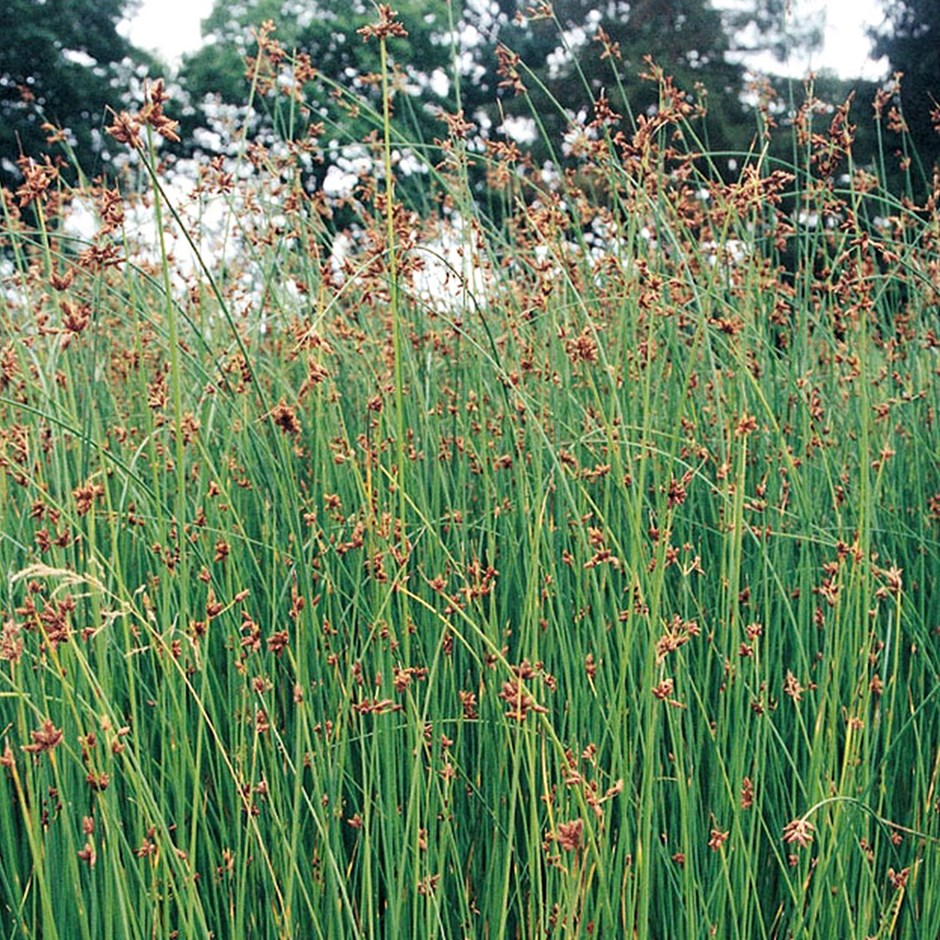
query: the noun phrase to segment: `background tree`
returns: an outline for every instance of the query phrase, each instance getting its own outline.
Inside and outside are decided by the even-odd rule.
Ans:
[[[442,77],[452,73],[455,47],[461,67],[459,104],[467,116],[482,115],[497,127],[505,116],[524,116],[534,108],[543,122],[549,139],[559,139],[570,117],[591,106],[592,100],[605,91],[613,107],[625,114],[641,113],[657,105],[657,87],[638,78],[648,54],[691,95],[697,87],[708,93],[710,145],[718,147],[746,147],[754,128],[739,103],[744,81],[743,55],[757,51],[784,53],[789,42],[817,45],[821,36],[817,23],[804,24],[796,33],[787,18],[787,0],[746,0],[721,11],[708,0],[554,0],[551,17],[524,15],[544,5],[528,0],[500,0],[451,4],[441,0],[401,0],[394,5],[410,36],[391,44],[392,59],[413,94],[399,99],[400,108],[408,108],[424,142],[442,133],[435,116],[441,105],[453,111],[459,105],[453,87]],[[180,79],[197,105],[186,132],[206,119],[199,103],[209,94],[233,105],[245,102],[250,88],[243,62],[252,49],[252,34],[266,18],[277,22],[276,36],[286,49],[306,52],[322,77],[376,98],[362,83],[379,68],[376,44],[363,43],[355,31],[375,18],[373,3],[359,0],[252,0],[237,6],[219,0],[203,25],[206,45],[185,59]],[[530,102],[519,100],[500,86],[496,48],[502,43],[520,56],[532,80]],[[321,117],[336,121],[346,137],[362,130],[328,102],[321,85],[312,104]],[[599,32],[601,28],[620,52],[619,61],[605,55]]]
[[[783,62],[791,50],[811,51],[821,48],[823,37],[823,12],[807,16],[801,14],[799,21],[793,17],[793,0],[741,0],[735,4],[723,4],[722,15],[732,52],[738,58],[756,53],[769,53],[779,62]]]
[[[472,51],[480,74],[464,87],[465,109],[470,113],[482,108],[496,124],[504,114],[521,117],[534,110],[551,142],[559,141],[571,117],[590,112],[592,102],[604,93],[614,109],[629,119],[658,107],[657,84],[641,78],[647,55],[687,94],[704,100],[709,114],[698,129],[711,149],[747,150],[754,132],[754,122],[742,104],[747,56],[768,51],[782,59],[790,47],[818,48],[822,37],[819,21],[807,20],[795,25],[789,16],[787,0],[744,0],[719,7],[710,0],[563,0],[543,4],[527,0],[497,0],[492,4],[467,4],[467,17],[486,38]],[[500,89],[496,45],[502,43],[520,56],[530,100],[517,98],[509,88]]]
[[[887,56],[892,70],[904,73],[901,85],[901,106],[916,153],[927,169],[940,157],[940,53],[940,2],[936,0],[885,0],[886,19],[883,26],[872,32],[874,56]]]
[[[274,37],[289,55],[306,54],[322,81],[309,83],[307,100],[313,120],[326,122],[326,135],[334,134],[347,139],[360,137],[375,126],[367,117],[349,110],[331,91],[343,89],[380,110],[380,90],[375,78],[380,70],[378,43],[365,41],[356,31],[376,20],[375,5],[363,0],[251,0],[234,7],[225,0],[218,0],[203,26],[204,46],[184,59],[179,79],[190,95],[196,110],[189,123],[205,120],[206,96],[233,105],[245,104],[250,94],[251,77],[246,71],[246,58],[256,52],[256,33],[266,19],[275,22]],[[398,110],[410,109],[409,122],[419,138],[442,131],[434,112],[445,100],[434,90],[443,88],[431,79],[439,68],[441,79],[449,69],[451,50],[446,38],[449,26],[446,0],[397,0],[394,7],[409,36],[389,38],[389,64],[410,94],[395,97]]]
[[[708,97],[710,145],[717,147],[745,146],[754,124],[746,127],[740,98],[744,82],[744,69],[730,57],[731,46],[722,15],[708,0],[613,0],[601,5],[593,0],[558,0],[550,5],[552,15],[524,15],[540,5],[518,0],[500,0],[500,14],[489,23],[488,42],[475,52],[483,74],[465,93],[472,107],[487,110],[495,121],[501,113],[519,117],[535,112],[550,142],[559,143],[572,117],[591,113],[593,102],[604,93],[614,110],[630,119],[657,107],[659,91],[655,83],[640,78],[648,56],[690,96],[702,93]],[[492,103],[500,81],[495,47],[499,42],[520,56],[523,81],[529,92],[528,101],[514,95],[512,89],[502,88],[498,105]]]
[[[68,129],[68,139],[82,168],[92,172],[101,166],[101,129],[106,122],[105,105],[117,106],[124,89],[115,86],[123,71],[125,82],[132,62],[146,60],[116,28],[129,11],[129,0],[1,0],[0,5],[0,179],[9,182],[17,177],[15,162],[21,154],[33,156],[49,149],[44,121]]]

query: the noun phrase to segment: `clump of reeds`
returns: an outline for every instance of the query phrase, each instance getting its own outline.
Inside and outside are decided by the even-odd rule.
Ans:
[[[139,156],[145,187],[62,190],[53,163],[24,164],[24,185],[3,195],[3,250],[9,260],[0,343],[0,557],[7,581],[0,609],[0,774],[8,797],[0,813],[0,904],[11,935],[27,937],[932,936],[940,933],[937,788],[940,483],[938,477],[937,197],[920,207],[884,191],[870,169],[854,166],[847,109],[834,108],[821,128],[813,99],[793,116],[800,163],[774,162],[755,149],[728,180],[695,136],[699,114],[664,74],[650,72],[662,89],[660,111],[633,126],[603,102],[573,131],[569,170],[548,183],[511,140],[489,140],[484,155],[470,153],[471,119],[446,114],[427,170],[427,204],[447,204],[449,217],[417,211],[397,184],[392,144],[408,137],[386,106],[372,141],[376,167],[339,206],[304,188],[300,148],[252,143],[250,188],[219,161],[203,166],[189,206],[168,200],[153,134],[175,134],[171,100],[154,84],[142,112],[116,115],[110,133]],[[209,198],[228,200],[230,251],[221,269],[179,269],[167,242]],[[141,200],[152,205],[156,255],[134,263],[126,216]],[[76,197],[95,207],[100,226],[85,243],[69,239],[58,219]],[[470,170],[482,170],[501,216],[486,216],[471,197]],[[255,75],[292,60],[264,31]],[[301,92],[306,75],[265,89],[272,99]],[[368,39],[382,44],[397,23],[386,10]]]

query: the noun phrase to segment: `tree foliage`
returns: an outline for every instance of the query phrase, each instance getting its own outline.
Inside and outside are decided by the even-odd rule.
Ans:
[[[745,0],[745,2],[726,7],[722,13],[726,31],[733,52],[740,54],[770,52],[777,61],[784,61],[791,49],[816,50],[821,47],[823,38],[822,14],[803,16],[797,21],[792,14],[793,0]]]
[[[408,110],[409,132],[427,143],[443,131],[437,115],[441,107],[498,128],[506,118],[536,117],[543,127],[536,157],[548,158],[551,142],[560,143],[572,117],[589,111],[601,95],[629,120],[658,106],[657,84],[642,78],[650,57],[682,89],[708,103],[707,134],[711,147],[746,148],[753,128],[740,103],[745,77],[740,55],[760,49],[781,53],[795,33],[787,18],[787,0],[744,0],[733,8],[720,10],[709,0],[555,0],[551,5],[524,0],[467,0],[462,4],[438,0],[401,0],[393,5],[409,36],[390,39],[390,59],[399,82],[411,93],[397,97],[398,111]],[[233,105],[245,102],[252,83],[244,65],[263,21],[275,21],[277,39],[287,52],[305,52],[321,80],[308,86],[306,100],[313,120],[325,120],[328,136],[353,139],[365,131],[362,115],[340,105],[342,99],[329,93],[343,87],[378,108],[378,85],[370,84],[379,67],[377,43],[363,43],[356,31],[375,19],[375,6],[366,0],[251,0],[235,5],[219,0],[203,25],[206,45],[185,60],[180,79],[197,106],[190,125],[206,119],[199,103],[213,96]],[[499,47],[518,55],[526,75],[527,96],[516,96],[500,74]],[[811,22],[797,30],[800,44],[819,43],[819,29]],[[430,80],[435,74],[452,76],[457,62],[457,84]]]
[[[305,54],[321,80],[310,84],[308,105],[314,120],[325,120],[328,130],[339,128],[344,136],[357,136],[369,129],[367,120],[357,121],[355,110],[347,105],[353,98],[377,107],[381,98],[376,77],[380,71],[378,43],[364,41],[358,31],[375,20],[375,6],[362,0],[252,0],[234,7],[225,0],[218,0],[202,27],[207,42],[200,50],[185,58],[179,78],[197,106],[208,95],[230,104],[243,104],[251,93],[252,75],[245,61],[255,52],[255,39],[264,21],[275,22],[275,39],[289,55]],[[448,19],[446,0],[399,0],[395,5],[398,20],[407,28],[408,36],[388,38],[389,66],[396,72],[396,81],[413,94],[398,96],[403,108],[410,97],[432,103],[437,98],[429,80],[436,69],[448,70],[451,49],[447,43]],[[416,109],[417,127],[433,121],[433,108]],[[350,93],[345,100],[341,90]]]
[[[128,10],[128,0],[4,0],[0,5],[0,174],[8,180],[15,175],[15,162],[21,154],[34,155],[47,148],[45,123],[68,129],[67,138],[82,166],[90,169],[99,163],[99,131],[106,119],[105,105],[114,104],[121,90],[115,86],[123,66],[125,76],[131,61],[143,58],[116,28]]]
[[[707,101],[712,145],[729,146],[735,141],[747,143],[740,98],[744,80],[744,69],[730,58],[731,47],[721,13],[706,0],[609,0],[601,5],[593,0],[558,0],[550,5],[501,0],[500,13],[491,24],[488,43],[476,50],[482,76],[467,92],[467,99],[496,118],[501,113],[520,117],[531,113],[539,122],[548,140],[559,143],[571,118],[581,112],[590,115],[594,102],[604,95],[614,110],[631,120],[658,107],[659,86],[646,78],[653,62],[689,95]],[[519,56],[521,81],[529,93],[523,100],[500,75],[496,49],[500,44]],[[491,105],[496,91],[501,99],[496,107]]]
[[[901,84],[901,103],[904,119],[909,129],[914,148],[926,165],[940,157],[940,48],[940,4],[935,0],[886,0],[886,20],[884,25],[873,34],[875,56],[887,56],[893,70],[903,73]]]

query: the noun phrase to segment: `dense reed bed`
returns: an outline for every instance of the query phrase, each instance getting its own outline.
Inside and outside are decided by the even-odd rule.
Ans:
[[[632,125],[604,105],[572,130],[564,174],[543,175],[508,138],[477,149],[462,115],[447,116],[434,147],[410,149],[423,174],[394,179],[408,136],[387,107],[365,147],[376,158],[349,198],[331,201],[304,185],[317,134],[245,148],[237,169],[208,162],[188,203],[168,201],[155,135],[173,135],[172,104],[155,84],[141,114],[116,116],[111,134],[136,154],[137,183],[81,190],[99,223],[92,239],[70,237],[60,218],[73,198],[51,167],[33,163],[19,193],[3,193],[3,247],[8,263],[0,345],[0,560],[4,579],[0,644],[0,922],[7,938],[234,937],[934,937],[940,934],[940,600],[940,480],[937,190],[924,206],[884,190],[872,170],[853,166],[848,112],[807,99],[777,132],[763,122],[733,175],[698,140],[699,114],[656,72],[662,108]],[[211,198],[226,207],[227,261],[183,272],[177,256]],[[155,254],[137,262],[126,219],[141,201],[152,206]],[[265,69],[292,65],[266,33],[255,68],[261,94]],[[789,161],[769,156],[772,134],[792,137]],[[303,112],[287,82],[271,107]],[[471,186],[486,174],[486,201]]]

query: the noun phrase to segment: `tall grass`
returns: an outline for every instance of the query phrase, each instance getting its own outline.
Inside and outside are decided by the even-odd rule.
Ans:
[[[144,135],[137,150],[148,181],[143,196],[92,190],[103,228],[90,244],[73,244],[54,222],[68,197],[50,173],[4,199],[4,248],[13,263],[2,324],[0,732],[6,802],[0,813],[0,919],[7,937],[762,937],[937,936],[940,931],[938,639],[938,225],[935,205],[915,207],[852,163],[850,140],[809,106],[796,116],[800,161],[782,165],[757,146],[729,183],[696,141],[696,116],[662,75],[662,110],[637,128],[603,113],[574,132],[573,172],[550,185],[506,144],[473,154],[459,121],[443,122],[441,147],[426,153],[425,204],[446,204],[460,264],[440,246],[441,214],[419,215],[392,184],[393,156],[408,134],[385,109],[375,171],[335,215],[303,189],[301,149],[253,148],[253,201],[240,203],[221,167],[206,167],[194,205],[216,193],[230,199],[240,261],[174,288],[174,258],[164,242],[157,266],[112,263],[125,244],[120,205],[152,199],[159,236],[184,224]],[[358,241],[338,272],[328,255],[343,217]],[[498,213],[484,215],[469,180],[484,169]],[[420,292],[421,266],[439,265],[450,279],[429,296]],[[246,301],[244,270],[259,293]]]

